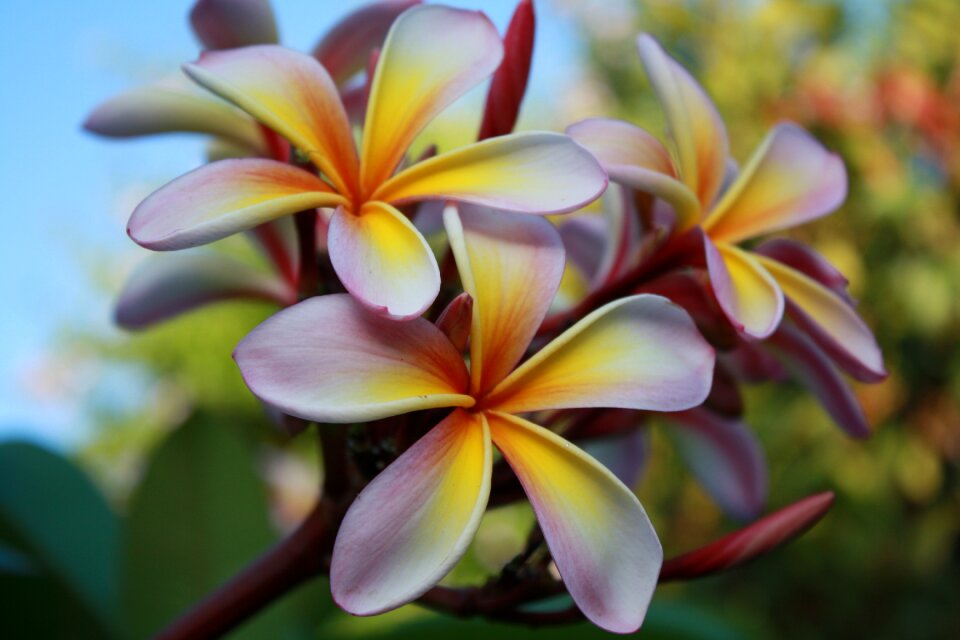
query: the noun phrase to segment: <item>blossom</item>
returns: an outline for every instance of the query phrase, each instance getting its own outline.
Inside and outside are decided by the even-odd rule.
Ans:
[[[285,306],[297,301],[300,271],[296,237],[292,218],[281,218],[248,230],[247,237],[265,257],[269,268],[263,269],[236,260],[221,252],[200,250],[172,256],[164,254],[151,256],[131,274],[118,298],[114,316],[119,325],[128,329],[143,329],[209,303],[230,299],[257,299]],[[159,81],[130,89],[99,104],[85,120],[84,129],[109,138],[124,138],[171,132],[198,132],[212,136],[207,150],[210,158],[257,156],[287,161],[290,149],[276,134],[259,124],[250,116],[194,83],[180,71]],[[332,76],[352,121],[362,121],[370,80],[358,79],[373,51],[379,49],[394,19],[420,0],[381,0],[348,13],[321,38],[311,52]],[[213,50],[279,42],[275,18],[267,0],[197,0],[189,14],[194,33],[207,49]]]
[[[885,376],[881,353],[872,334],[848,300],[774,254],[764,250],[748,251],[736,245],[766,234],[786,229],[830,213],[844,201],[848,185],[843,162],[800,128],[787,122],[776,125],[741,171],[737,172],[729,158],[727,133],[715,107],[698,83],[650,37],[642,34],[638,41],[640,56],[667,118],[669,148],[649,133],[626,122],[604,119],[587,120],[571,126],[567,132],[595,154],[615,181],[657,197],[671,206],[675,215],[674,234],[694,233],[701,236],[712,289],[724,314],[737,329],[750,338],[761,339],[771,335],[780,324],[786,304],[792,315],[848,373],[864,381],[877,381]]]
[[[324,207],[334,208],[327,237],[331,264],[345,288],[368,308],[399,320],[419,316],[435,300],[441,282],[437,263],[424,238],[397,206],[423,200],[461,200],[517,212],[542,214],[570,211],[597,197],[606,186],[606,176],[591,155],[561,133],[535,132],[491,138],[397,170],[414,138],[440,111],[494,71],[501,61],[503,45],[495,29],[484,14],[425,4],[408,10],[394,22],[377,63],[358,153],[344,106],[328,73],[314,58],[271,44],[204,53],[197,63],[184,66],[187,74],[200,85],[231,102],[289,141],[320,173],[266,159],[231,159],[212,163],[176,179],[147,198],[132,214],[127,231],[138,244],[156,250],[174,250],[207,243],[296,212]]]
[[[472,297],[469,371],[459,350],[442,331],[422,317],[400,324],[369,312],[345,294],[318,296],[281,311],[244,338],[234,356],[249,388],[262,400],[292,415],[320,422],[346,423],[368,421],[424,409],[452,407],[452,412],[391,464],[361,492],[344,519],[333,552],[331,583],[335,601],[352,613],[369,616],[412,601],[441,579],[461,557],[479,525],[489,494],[494,444],[517,474],[532,505],[565,586],[587,617],[602,628],[629,633],[640,626],[656,582],[663,554],[656,535],[636,496],[606,468],[558,435],[520,416],[540,411],[584,407],[610,407],[667,411],[683,410],[701,403],[709,390],[715,355],[684,311],[659,296],[625,297],[596,310],[519,365],[557,290],[565,261],[559,232],[545,219],[464,206],[446,210],[444,221],[465,291]]]

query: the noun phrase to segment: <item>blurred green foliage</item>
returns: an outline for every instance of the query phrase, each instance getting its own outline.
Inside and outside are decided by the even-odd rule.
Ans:
[[[876,432],[866,443],[847,440],[810,396],[791,385],[765,385],[747,390],[748,423],[758,432],[770,463],[771,509],[817,491],[833,488],[839,497],[828,518],[797,543],[732,574],[659,589],[642,635],[651,638],[960,638],[960,139],[960,4],[953,0],[683,0],[555,1],[555,8],[572,15],[585,45],[582,91],[553,106],[575,117],[608,114],[660,131],[663,122],[634,50],[634,35],[649,31],[704,84],[728,124],[734,156],[743,163],[771,125],[783,118],[797,121],[845,157],[851,177],[850,197],[839,212],[790,234],[818,248],[848,276],[861,313],[878,335],[892,376],[881,385],[855,387]],[[245,388],[229,353],[246,333],[273,311],[268,305],[233,303],[208,308],[119,342],[74,335],[70,345],[81,357],[146,373],[147,384],[135,409],[91,404],[100,429],[77,458],[106,492],[106,498],[72,462],[28,444],[0,445],[0,611],[16,637],[142,637],[244,565],[295,523],[314,498],[321,475],[309,436],[294,438],[277,429]],[[334,609],[321,581],[296,593],[238,632],[246,638],[346,637],[523,637],[525,628],[452,620],[412,607],[372,619],[354,619]],[[692,480],[662,433],[654,432],[651,460],[639,492],[670,556],[703,544],[733,527]],[[522,545],[531,512],[523,506],[489,513],[473,548],[449,580],[457,584],[482,581]],[[553,638],[601,636],[583,625],[536,635]]]

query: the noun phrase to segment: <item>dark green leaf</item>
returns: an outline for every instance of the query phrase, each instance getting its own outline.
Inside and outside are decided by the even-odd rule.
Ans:
[[[224,424],[199,414],[178,429],[154,452],[145,477],[133,497],[123,552],[122,595],[127,630],[133,638],[145,637],[159,630],[272,546],[278,539],[268,520],[266,487],[256,468],[253,449],[240,434],[237,424]],[[243,626],[233,638],[299,638],[304,624],[293,601],[287,598]]]
[[[7,567],[19,557],[20,573],[6,571],[0,595],[15,619],[31,617],[40,599],[45,609],[45,628],[51,625],[69,625],[71,637],[109,637],[115,635],[116,627],[119,530],[117,519],[98,490],[84,473],[64,457],[33,444],[21,442],[9,442],[0,445],[0,538],[11,547],[5,555]]]

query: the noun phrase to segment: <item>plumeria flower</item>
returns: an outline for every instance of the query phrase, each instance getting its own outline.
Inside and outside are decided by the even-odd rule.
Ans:
[[[151,195],[133,212],[128,229],[133,240],[150,249],[170,250],[205,244],[280,217],[320,207],[337,208],[330,221],[327,243],[331,264],[346,289],[368,308],[400,320],[418,316],[434,301],[441,280],[436,260],[423,236],[395,206],[423,200],[460,200],[517,212],[542,214],[570,211],[596,198],[606,186],[606,175],[590,154],[564,135],[544,132],[508,135],[473,144],[397,170],[414,138],[440,111],[497,69],[504,49],[496,30],[484,14],[425,4],[408,10],[393,23],[376,66],[358,154],[343,104],[328,73],[314,58],[271,45],[204,53],[196,64],[186,65],[184,70],[200,85],[231,102],[286,139],[319,170],[319,174],[272,160],[238,159],[215,162],[179,178]]]
[[[153,255],[133,272],[120,293],[115,307],[115,321],[125,329],[144,329],[188,311],[218,301],[233,299],[264,300],[284,307],[297,301],[299,285],[299,256],[292,218],[283,218],[252,228],[246,235],[267,260],[267,269],[239,261],[222,252],[200,251],[192,255]],[[182,71],[159,81],[130,89],[98,105],[83,124],[88,131],[111,138],[125,138],[172,132],[197,132],[212,136],[208,149],[209,158],[257,156],[287,161],[290,149],[285,142],[246,113],[193,83]],[[351,119],[362,120],[370,84],[355,78],[365,67],[373,51],[380,48],[394,19],[420,0],[381,0],[347,14],[321,38],[311,53],[333,77]],[[207,49],[216,50],[279,42],[276,22],[268,0],[197,0],[189,14],[194,33]]]
[[[469,338],[469,371],[459,350],[441,330],[422,318],[398,324],[368,311],[344,294],[314,297],[274,315],[242,341],[234,355],[247,384],[256,396],[292,415],[326,423],[363,422],[429,408],[452,407],[452,412],[391,464],[361,492],[344,519],[333,550],[331,581],[334,598],[345,610],[362,616],[382,612],[412,601],[436,583],[457,563],[475,534],[489,497],[494,444],[515,471],[529,498],[565,586],[586,617],[605,629],[629,633],[640,626],[656,583],[663,554],[657,537],[636,496],[606,468],[558,435],[521,417],[536,411],[601,406],[674,412],[700,404],[709,390],[715,355],[682,309],[657,296],[629,296],[596,310],[518,366],[558,287],[564,264],[563,245],[555,228],[542,218],[451,206],[443,217],[464,288],[473,300]]]
[[[786,295],[796,317],[801,315],[846,371],[862,380],[875,381],[885,376],[881,353],[871,332],[849,303],[822,284],[766,253],[745,250],[737,244],[827,215],[844,201],[848,183],[843,163],[802,129],[789,123],[777,124],[739,174],[732,176],[726,130],[713,103],[689,73],[666,54],[652,38],[643,34],[638,41],[641,60],[664,110],[668,126],[668,147],[646,131],[620,120],[592,119],[572,125],[567,133],[593,151],[615,181],[660,198],[674,209],[676,235],[694,229],[702,238],[713,292],[731,324],[751,338],[766,338],[777,328],[783,315]]]

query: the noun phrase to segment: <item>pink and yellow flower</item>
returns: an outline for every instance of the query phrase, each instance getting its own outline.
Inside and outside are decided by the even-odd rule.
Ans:
[[[737,329],[752,338],[767,338],[780,324],[787,299],[792,306],[792,315],[804,322],[842,367],[859,379],[875,381],[885,376],[882,357],[873,335],[849,302],[821,283],[766,252],[741,249],[738,243],[801,224],[830,213],[845,200],[848,179],[842,161],[796,125],[785,123],[775,126],[743,169],[737,173],[729,157],[727,133],[714,105],[700,85],[649,36],[641,35],[638,42],[641,60],[664,110],[668,127],[668,146],[636,126],[617,120],[595,119],[573,124],[567,132],[596,155],[614,181],[653,195],[670,205],[675,215],[674,234],[701,233],[712,289],[725,315]]]
[[[663,560],[659,541],[636,496],[603,466],[560,436],[520,416],[540,411],[584,407],[610,407],[674,412],[700,404],[709,390],[715,355],[684,311],[661,297],[640,295],[617,300],[592,313],[520,364],[557,290],[564,267],[564,251],[557,230],[545,219],[463,207],[445,211],[444,221],[464,287],[472,298],[469,369],[460,351],[439,328],[420,317],[401,324],[368,312],[347,295],[317,296],[280,312],[255,329],[238,347],[234,356],[249,387],[262,400],[292,415],[321,422],[349,423],[373,420],[424,409],[452,407],[453,411],[373,480],[358,497],[344,519],[334,549],[331,573],[333,596],[344,609],[359,615],[375,614],[410,602],[439,581],[461,557],[476,531],[489,497],[494,444],[517,474],[531,502],[565,586],[588,618],[605,629],[629,633],[641,625]]]
[[[570,211],[599,196],[607,178],[592,156],[564,135],[540,131],[492,138],[398,170],[413,139],[442,110],[497,69],[504,49],[496,30],[483,14],[430,5],[411,8],[398,18],[388,34],[374,74],[359,153],[344,106],[328,73],[315,59],[271,44],[203,54],[198,62],[184,67],[195,82],[240,108],[290,142],[320,173],[266,159],[232,159],[207,165],[171,182],[146,199],[132,214],[128,232],[140,245],[157,250],[171,250],[204,244],[296,212],[322,207],[337,208],[330,221],[327,243],[331,262],[345,288],[367,307],[400,320],[416,317],[435,299],[441,283],[437,263],[424,238],[396,206],[422,200],[460,200],[517,212],[541,214]]]

